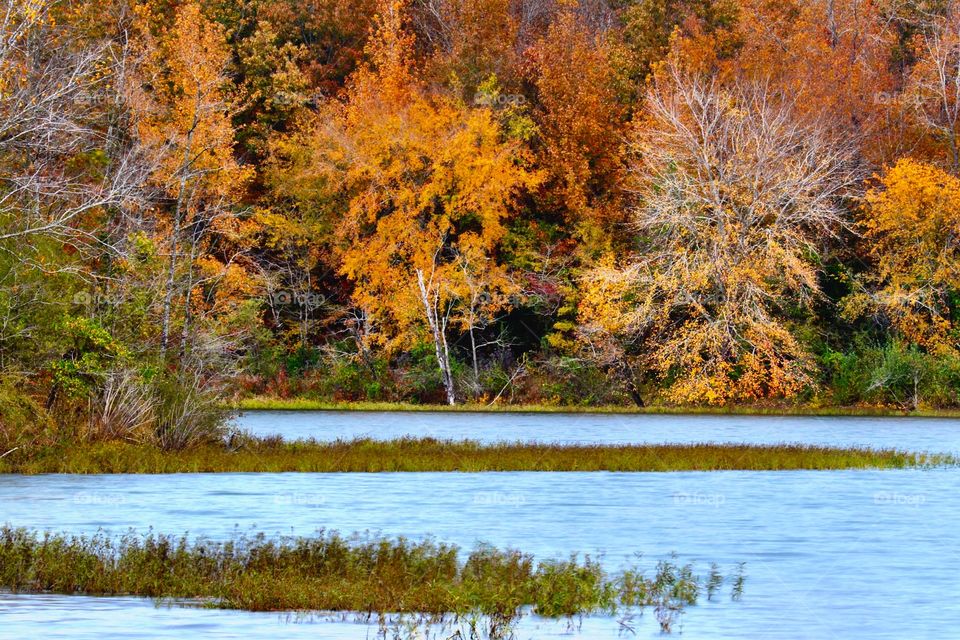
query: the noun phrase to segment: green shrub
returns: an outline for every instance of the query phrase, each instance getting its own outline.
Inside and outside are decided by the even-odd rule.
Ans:
[[[871,369],[870,381],[867,391],[868,397],[881,404],[891,404],[906,408],[915,409],[919,407],[930,380],[932,359],[914,346],[905,347],[899,343],[892,343],[882,350],[878,364]]]
[[[859,343],[849,352],[828,351],[820,360],[824,375],[823,382],[832,403],[840,405],[863,403],[897,407],[902,409],[935,408],[948,408],[960,405],[960,358],[945,354],[930,354],[912,345],[908,346],[898,342],[892,342],[883,346],[869,346]]]
[[[435,403],[442,404],[446,402],[444,390],[434,344],[424,342],[417,345],[398,362],[402,368],[400,376],[402,387],[401,391],[404,397],[418,403]],[[462,380],[465,366],[451,354],[451,369],[455,380]]]
[[[591,362],[581,359],[564,356],[553,356],[536,362],[527,381],[525,392],[528,397],[524,400],[567,406],[595,406],[633,403],[623,390],[620,381],[613,379],[602,368]]]
[[[17,380],[7,377],[0,377],[0,457],[13,450],[28,448],[51,443],[56,440],[57,433],[53,423],[45,409],[22,388]]]

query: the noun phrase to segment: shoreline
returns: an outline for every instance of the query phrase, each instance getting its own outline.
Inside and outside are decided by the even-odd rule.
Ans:
[[[618,405],[581,406],[522,404],[515,405],[503,404],[460,404],[456,405],[391,402],[340,402],[302,398],[278,398],[263,396],[252,396],[229,404],[231,408],[240,411],[394,412],[473,413],[580,414],[615,415],[724,415],[790,417],[852,417],[895,418],[900,417],[954,419],[960,419],[960,409],[930,409],[908,410],[879,407],[833,406],[822,407],[802,406],[757,406],[751,405],[715,406],[682,406],[656,405],[645,407]]]

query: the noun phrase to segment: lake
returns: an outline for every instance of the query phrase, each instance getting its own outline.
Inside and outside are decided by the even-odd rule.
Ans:
[[[673,552],[705,573],[713,560],[729,573],[739,561],[747,562],[744,600],[708,603],[689,609],[683,620],[683,638],[888,638],[948,636],[960,625],[960,608],[956,604],[960,570],[960,471],[952,469],[928,470],[669,473],[233,474],[134,476],[0,476],[0,520],[15,526],[69,532],[147,530],[221,538],[239,531],[262,531],[271,535],[308,535],[320,528],[434,538],[469,548],[479,541],[522,549],[545,559],[578,551],[599,554],[610,571],[623,568],[642,552],[641,566],[650,567]],[[240,424],[254,432],[323,439],[369,435],[386,438],[402,435],[561,442],[795,442],[888,446],[938,452],[960,452],[960,422],[952,420],[843,418],[782,418],[731,416],[620,416],[533,414],[399,414],[262,412],[247,414]],[[148,599],[13,595],[0,595],[0,637],[127,637],[131,635],[176,638],[199,633],[212,637],[374,637],[375,627],[334,620],[296,622],[275,614],[156,607]],[[615,620],[588,617],[579,633],[570,633],[563,623],[527,618],[518,629],[518,638],[571,637],[622,638]],[[637,637],[659,636],[651,611],[636,624]]]
[[[468,439],[486,442],[536,441],[546,443],[630,444],[645,443],[692,443],[701,442],[774,444],[786,442],[840,446],[863,446],[905,449],[918,452],[960,453],[960,419],[790,416],[593,414],[402,412],[357,412],[258,411],[245,413],[237,422],[237,426],[256,435],[280,435],[288,439],[316,438],[320,441],[364,437],[386,440],[409,436],[459,440]]]

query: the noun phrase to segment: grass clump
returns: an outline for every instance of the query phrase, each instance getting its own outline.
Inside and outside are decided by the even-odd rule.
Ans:
[[[42,473],[100,474],[105,473],[267,472],[483,472],[494,471],[571,472],[575,471],[650,472],[738,470],[764,471],[899,468],[957,465],[953,456],[909,453],[901,451],[795,445],[681,444],[635,445],[557,445],[523,442],[487,444],[470,441],[407,438],[385,441],[362,439],[319,442],[311,440],[287,442],[279,438],[259,438],[237,435],[223,441],[199,443],[182,450],[166,450],[152,443],[112,442],[82,442],[64,446],[51,446],[34,453],[16,451],[0,460],[0,472],[29,474]]]
[[[130,533],[117,539],[101,533],[90,537],[43,534],[7,527],[0,529],[0,587],[16,592],[143,596],[177,601],[198,600],[209,607],[258,611],[349,611],[369,616],[411,613],[424,614],[436,621],[452,615],[456,620],[482,614],[494,629],[506,629],[526,611],[548,618],[564,618],[597,613],[639,612],[653,606],[665,631],[687,606],[696,605],[706,582],[695,575],[692,566],[662,561],[652,576],[634,568],[610,575],[591,557],[538,561],[523,552],[480,545],[463,559],[457,546],[428,541],[361,537],[346,538],[335,532],[321,532],[317,537],[271,540],[261,535],[222,542]],[[660,611],[672,612],[662,619]],[[732,577],[718,580],[734,583]]]

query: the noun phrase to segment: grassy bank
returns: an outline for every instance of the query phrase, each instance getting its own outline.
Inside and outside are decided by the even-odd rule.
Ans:
[[[960,409],[925,409],[910,411],[886,407],[852,406],[808,406],[788,404],[779,405],[689,406],[655,405],[644,407],[620,405],[584,406],[523,404],[519,405],[499,404],[461,404],[457,405],[378,402],[336,402],[303,398],[280,398],[258,396],[241,399],[233,407],[242,410],[317,411],[382,411],[405,412],[504,413],[572,413],[585,414],[720,415],[822,416],[909,417],[960,418]]]
[[[263,439],[244,437],[235,439],[229,444],[204,444],[180,451],[165,451],[153,445],[120,442],[78,443],[33,451],[16,451],[0,460],[0,472],[29,474],[48,473],[102,474],[106,473],[263,472],[389,472],[592,471],[645,472],[736,470],[828,470],[955,465],[957,461],[952,456],[916,454],[892,450],[851,449],[795,445],[731,445],[709,444],[675,445],[556,445],[528,443],[479,444],[475,442],[409,438],[389,441],[364,439],[329,442],[304,441],[286,442],[276,438]]]
[[[742,565],[735,576],[723,577],[714,564],[707,579],[698,578],[691,567],[661,561],[651,576],[633,567],[612,576],[590,557],[537,561],[528,554],[480,546],[464,557],[455,546],[399,539],[345,538],[335,533],[322,533],[317,537],[271,541],[261,536],[220,542],[151,535],[75,537],[35,533],[20,529],[4,528],[0,530],[0,587],[17,592],[147,596],[152,598],[197,600],[208,607],[262,611],[346,611],[373,614],[417,612],[434,616],[479,614],[492,617],[497,625],[513,620],[525,609],[546,617],[563,617],[653,606],[662,625],[704,596],[713,600],[727,593],[737,600],[743,588]]]

